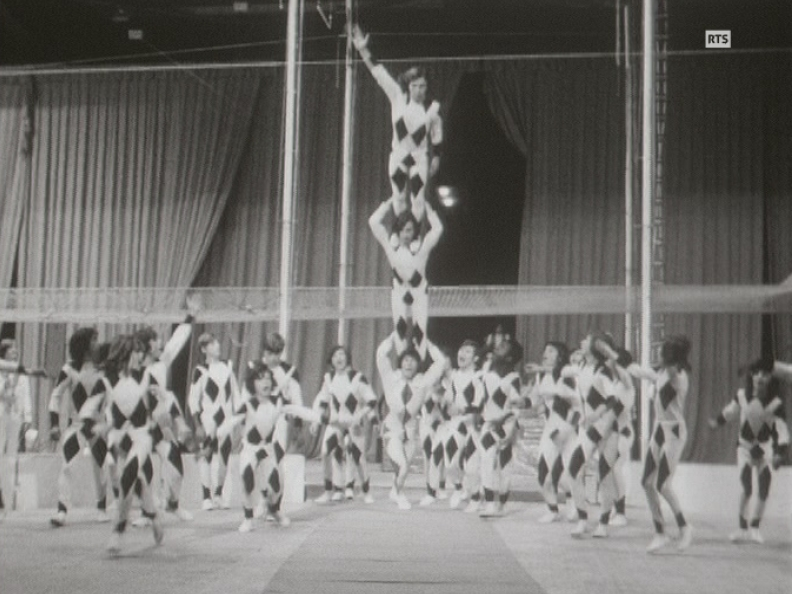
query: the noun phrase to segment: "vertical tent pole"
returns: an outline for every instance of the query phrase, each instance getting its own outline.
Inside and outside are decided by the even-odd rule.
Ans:
[[[348,280],[349,224],[351,193],[353,149],[352,142],[354,94],[354,68],[352,39],[349,30],[346,39],[345,68],[344,124],[343,135],[342,180],[339,273],[339,293],[338,344],[346,344],[346,321],[344,315],[346,307],[346,292]],[[352,0],[346,0],[346,23],[349,28],[352,23]]]
[[[624,24],[623,28],[625,39],[624,44],[625,64],[625,143],[626,147],[625,156],[625,282],[628,310],[625,315],[625,321],[624,344],[626,349],[632,351],[634,347],[632,342],[633,336],[633,287],[634,283],[633,272],[633,254],[634,228],[633,195],[632,189],[633,183],[633,132],[632,128],[633,110],[632,77],[630,47],[629,4],[623,7],[624,13]]]
[[[641,365],[648,368],[651,364],[652,316],[652,256],[652,199],[654,191],[654,104],[654,54],[653,50],[654,30],[655,0],[643,0],[643,75],[642,152],[642,224],[641,228],[642,246],[641,311]],[[649,381],[643,380],[641,390],[641,451],[642,461],[646,457],[649,435],[649,392],[652,387]]]
[[[297,77],[298,33],[299,11],[302,4],[301,0],[289,0],[287,23],[287,40],[284,139],[283,210],[281,249],[279,317],[279,331],[282,336],[287,337],[292,313],[291,290],[293,255],[293,233],[294,221],[296,157],[297,133],[296,119],[298,78]]]

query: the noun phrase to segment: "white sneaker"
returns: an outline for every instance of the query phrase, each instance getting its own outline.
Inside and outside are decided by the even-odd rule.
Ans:
[[[107,544],[106,549],[109,554],[114,556],[119,554],[121,550],[121,534],[113,530]]]
[[[279,512],[277,512],[273,515],[273,519],[277,522],[280,527],[286,528],[291,524],[291,520],[286,516]]]
[[[608,536],[607,527],[605,524],[599,523],[592,534],[593,538],[605,538]]]
[[[567,505],[566,512],[566,518],[568,522],[574,522],[578,521],[578,516],[577,509],[574,504],[570,501]]]
[[[51,518],[50,522],[52,526],[57,527],[63,527],[65,524],[66,516],[66,512],[62,511],[58,511],[55,517]]]
[[[111,521],[111,518],[105,510],[98,510],[94,520],[98,523],[107,523]]]
[[[585,533],[587,529],[587,521],[581,519],[577,521],[575,526],[570,533],[573,538],[581,538]]]
[[[262,499],[255,507],[253,511],[253,518],[261,518],[265,516],[267,511],[265,503]]]
[[[192,513],[179,507],[174,510],[170,513],[174,513],[179,520],[184,521],[191,521],[195,518]]]
[[[348,500],[353,500],[354,498],[354,490],[351,488],[346,488],[344,493],[344,497]]]
[[[496,517],[501,515],[500,511],[496,502],[492,501],[486,503],[483,509],[479,510],[479,517]]]
[[[463,489],[454,491],[449,500],[449,509],[457,509],[461,503],[463,501],[467,499],[467,492]]]
[[[764,544],[764,539],[761,533],[758,528],[751,528],[750,530],[749,537],[751,541],[758,544]]]
[[[365,504],[373,504],[375,501],[373,497],[370,492],[364,494],[364,496],[363,500]]]
[[[343,500],[343,493],[340,491],[336,491],[332,494],[331,501],[334,502],[339,502]]]
[[[249,518],[245,518],[237,530],[241,533],[246,533],[250,532],[254,530],[254,525],[253,520]]]
[[[471,500],[467,506],[464,511],[466,513],[476,513],[479,511],[480,507],[480,501],[475,500]]]
[[[555,522],[560,520],[560,515],[558,512],[554,512],[550,510],[546,510],[548,511],[538,519],[538,523],[543,524],[547,524]]]
[[[646,549],[646,552],[650,554],[655,552],[665,546],[669,542],[669,538],[664,534],[656,534]]]
[[[740,529],[731,533],[729,536],[729,540],[734,543],[738,543],[748,541],[750,537],[750,535],[747,529]]]
[[[151,526],[151,520],[145,516],[141,516],[132,521],[132,526],[136,528],[145,528]]]
[[[164,536],[164,529],[159,515],[156,515],[151,522],[155,542],[158,546],[162,543]]]
[[[447,491],[443,490],[438,490],[436,498],[439,500],[443,501],[448,499],[449,495]]]
[[[435,503],[436,499],[435,497],[429,494],[427,494],[423,496],[419,503],[419,506],[423,507],[427,507]]]
[[[398,508],[401,510],[410,510],[412,506],[404,494],[398,494],[397,499]]]
[[[680,532],[680,538],[677,547],[678,550],[683,550],[687,549],[690,545],[692,541],[693,535],[693,531],[692,527],[688,524],[683,527]]]
[[[610,520],[609,525],[615,527],[623,527],[628,525],[628,520],[624,514],[615,514]]]
[[[324,491],[319,497],[315,499],[315,503],[321,504],[325,504],[329,502],[331,497],[331,492],[327,491]]]
[[[223,497],[215,497],[213,503],[215,509],[226,510],[230,509],[230,505],[227,503]]]

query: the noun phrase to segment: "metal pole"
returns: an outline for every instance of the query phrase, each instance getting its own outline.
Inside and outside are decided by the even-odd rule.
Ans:
[[[624,14],[624,29],[625,40],[624,44],[625,64],[625,124],[626,128],[625,175],[625,285],[627,293],[628,310],[625,315],[625,323],[624,344],[626,349],[632,351],[633,323],[633,314],[631,310],[633,302],[632,289],[634,283],[633,274],[633,199],[632,186],[633,168],[632,164],[633,152],[632,114],[633,110],[632,77],[630,50],[629,5],[623,6]]]
[[[648,368],[651,364],[652,298],[652,207],[654,172],[654,111],[653,107],[654,97],[654,28],[655,0],[643,0],[643,75],[642,153],[643,157],[642,168],[642,226],[641,230],[642,244],[641,313],[641,365]],[[641,391],[641,457],[645,460],[649,435],[649,392],[652,387],[649,381],[643,380]]]
[[[287,338],[291,314],[291,295],[293,240],[294,219],[293,214],[295,200],[296,144],[297,75],[298,35],[299,10],[302,4],[301,0],[289,0],[287,23],[287,38],[284,140],[283,205],[282,239],[281,246],[279,333]]]
[[[338,330],[338,344],[346,344],[346,321],[344,317],[346,306],[346,296],[348,265],[349,222],[351,193],[353,153],[352,139],[354,95],[354,71],[353,48],[351,36],[347,33],[345,63],[345,84],[342,179],[341,214],[339,272],[339,307]],[[351,27],[352,19],[352,0],[346,0],[346,24]]]

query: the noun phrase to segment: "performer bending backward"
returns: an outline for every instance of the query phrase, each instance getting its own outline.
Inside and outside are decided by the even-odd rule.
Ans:
[[[684,550],[691,544],[693,532],[685,518],[677,495],[672,486],[673,477],[686,441],[687,433],[684,415],[684,403],[689,391],[689,372],[691,368],[688,359],[690,348],[690,341],[685,336],[672,336],[664,340],[661,349],[661,363],[658,369],[646,369],[633,364],[628,369],[633,376],[654,382],[654,425],[650,438],[643,472],[642,483],[654,522],[655,536],[646,549],[650,554],[668,544],[669,540],[665,532],[660,496],[666,500],[671,508],[680,532],[678,549]]]
[[[232,449],[232,433],[235,425],[232,419],[234,398],[238,398],[239,388],[230,364],[220,359],[220,343],[211,333],[203,333],[197,341],[204,360],[194,369],[188,400],[188,407],[194,423],[196,439],[201,449],[198,462],[203,495],[202,509],[208,511],[216,508],[229,509],[223,497],[223,487],[225,482],[228,462]],[[212,461],[218,455],[215,477],[212,477]]]
[[[183,521],[189,521],[194,518],[190,512],[179,507],[179,502],[184,473],[182,454],[190,431],[175,394],[167,388],[168,371],[172,363],[190,338],[194,317],[191,313],[185,321],[176,328],[165,346],[155,330],[149,326],[142,328],[136,332],[136,338],[144,345],[145,351],[143,366],[151,376],[151,381],[161,389],[152,414],[156,424],[152,433],[154,450],[160,459],[161,473],[166,492],[166,511],[174,514]],[[136,526],[147,523],[147,519],[143,517],[132,523]]]
[[[551,523],[559,520],[558,491],[564,468],[564,460],[569,458],[575,445],[577,430],[582,414],[581,400],[577,392],[574,377],[562,377],[561,372],[569,363],[569,350],[563,342],[552,341],[545,344],[541,365],[528,364],[524,370],[528,373],[536,373],[529,395],[534,406],[544,406],[546,419],[539,445],[538,479],[549,511],[539,518],[539,523]]]
[[[62,527],[65,523],[67,512],[71,505],[71,486],[72,468],[78,455],[86,446],[90,447],[97,500],[97,521],[104,522],[111,521],[106,511],[107,473],[107,444],[104,437],[94,430],[103,415],[105,404],[105,389],[94,390],[104,375],[94,362],[97,352],[97,332],[94,327],[78,328],[70,338],[68,347],[70,359],[61,369],[49,402],[50,428],[50,439],[57,442],[60,438],[60,421],[61,399],[68,395],[71,412],[71,420],[63,435],[61,449],[63,458],[58,480],[58,510],[50,523],[55,527]]]
[[[345,495],[348,500],[354,498],[354,471],[358,473],[365,503],[373,503],[365,455],[364,419],[374,417],[377,403],[377,397],[365,376],[351,366],[351,357],[345,346],[337,345],[330,350],[329,363],[332,369],[324,375],[322,386],[312,406],[321,417],[321,424],[325,426],[321,449],[324,472],[324,492],[315,502],[340,501]],[[314,424],[311,431],[317,430],[318,426]]]
[[[424,219],[425,191],[428,180],[438,172],[440,162],[441,144],[443,139],[442,120],[439,114],[440,106],[437,101],[427,102],[427,78],[422,68],[413,66],[395,80],[383,65],[376,63],[369,48],[369,35],[363,33],[359,26],[353,24],[351,31],[352,40],[362,59],[390,101],[393,136],[389,165],[389,174],[392,188],[393,212],[396,216],[405,211],[410,211],[418,223],[422,224]]]
[[[403,489],[418,440],[417,416],[428,393],[443,374],[447,361],[439,350],[432,345],[434,361],[426,373],[420,373],[421,358],[413,348],[407,348],[398,355],[397,366],[393,365],[391,357],[395,353],[397,337],[395,331],[379,345],[376,355],[377,366],[384,390],[388,413],[383,423],[385,447],[387,453],[396,467],[396,472],[390,498],[396,502],[401,510],[409,510],[411,506],[404,493]]]
[[[426,334],[428,317],[428,300],[426,271],[429,255],[438,242],[443,232],[443,226],[435,211],[427,204],[426,215],[431,226],[430,230],[415,250],[411,247],[418,234],[418,224],[411,212],[406,211],[399,215],[394,227],[399,237],[398,246],[394,248],[389,241],[384,219],[390,207],[391,198],[381,204],[369,219],[369,225],[375,237],[384,250],[393,273],[393,286],[391,296],[393,321],[396,329],[395,344],[397,353],[401,353],[412,344],[419,354],[422,362],[426,357],[428,341]]]
[[[789,444],[789,432],[783,417],[783,403],[779,395],[778,377],[773,377],[774,370],[783,372],[785,364],[777,364],[769,357],[752,362],[746,374],[745,388],[738,390],[736,396],[725,406],[717,418],[708,420],[710,428],[715,429],[739,417],[739,431],[737,451],[737,463],[742,489],[739,502],[739,529],[730,535],[731,542],[752,541],[763,544],[763,538],[759,529],[770,490],[772,475],[770,467],[779,468]],[[754,469],[757,475],[758,490],[749,529],[748,516],[753,489],[753,479]]]

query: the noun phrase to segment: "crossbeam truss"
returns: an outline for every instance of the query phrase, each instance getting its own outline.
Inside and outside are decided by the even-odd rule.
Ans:
[[[14,289],[0,290],[0,319],[4,322],[155,324],[179,322],[186,313],[186,295],[198,295],[204,305],[199,319],[204,322],[264,322],[279,321],[281,290],[268,287],[225,287],[221,288],[132,288]],[[517,315],[611,314],[640,313],[641,301],[640,286],[629,289],[622,286],[469,286],[433,287],[429,289],[429,307],[433,317],[467,317]],[[792,282],[778,285],[659,285],[653,286],[652,307],[656,314],[792,313]],[[390,317],[390,289],[386,287],[348,287],[341,295],[337,287],[294,287],[290,293],[293,320],[374,319]]]

